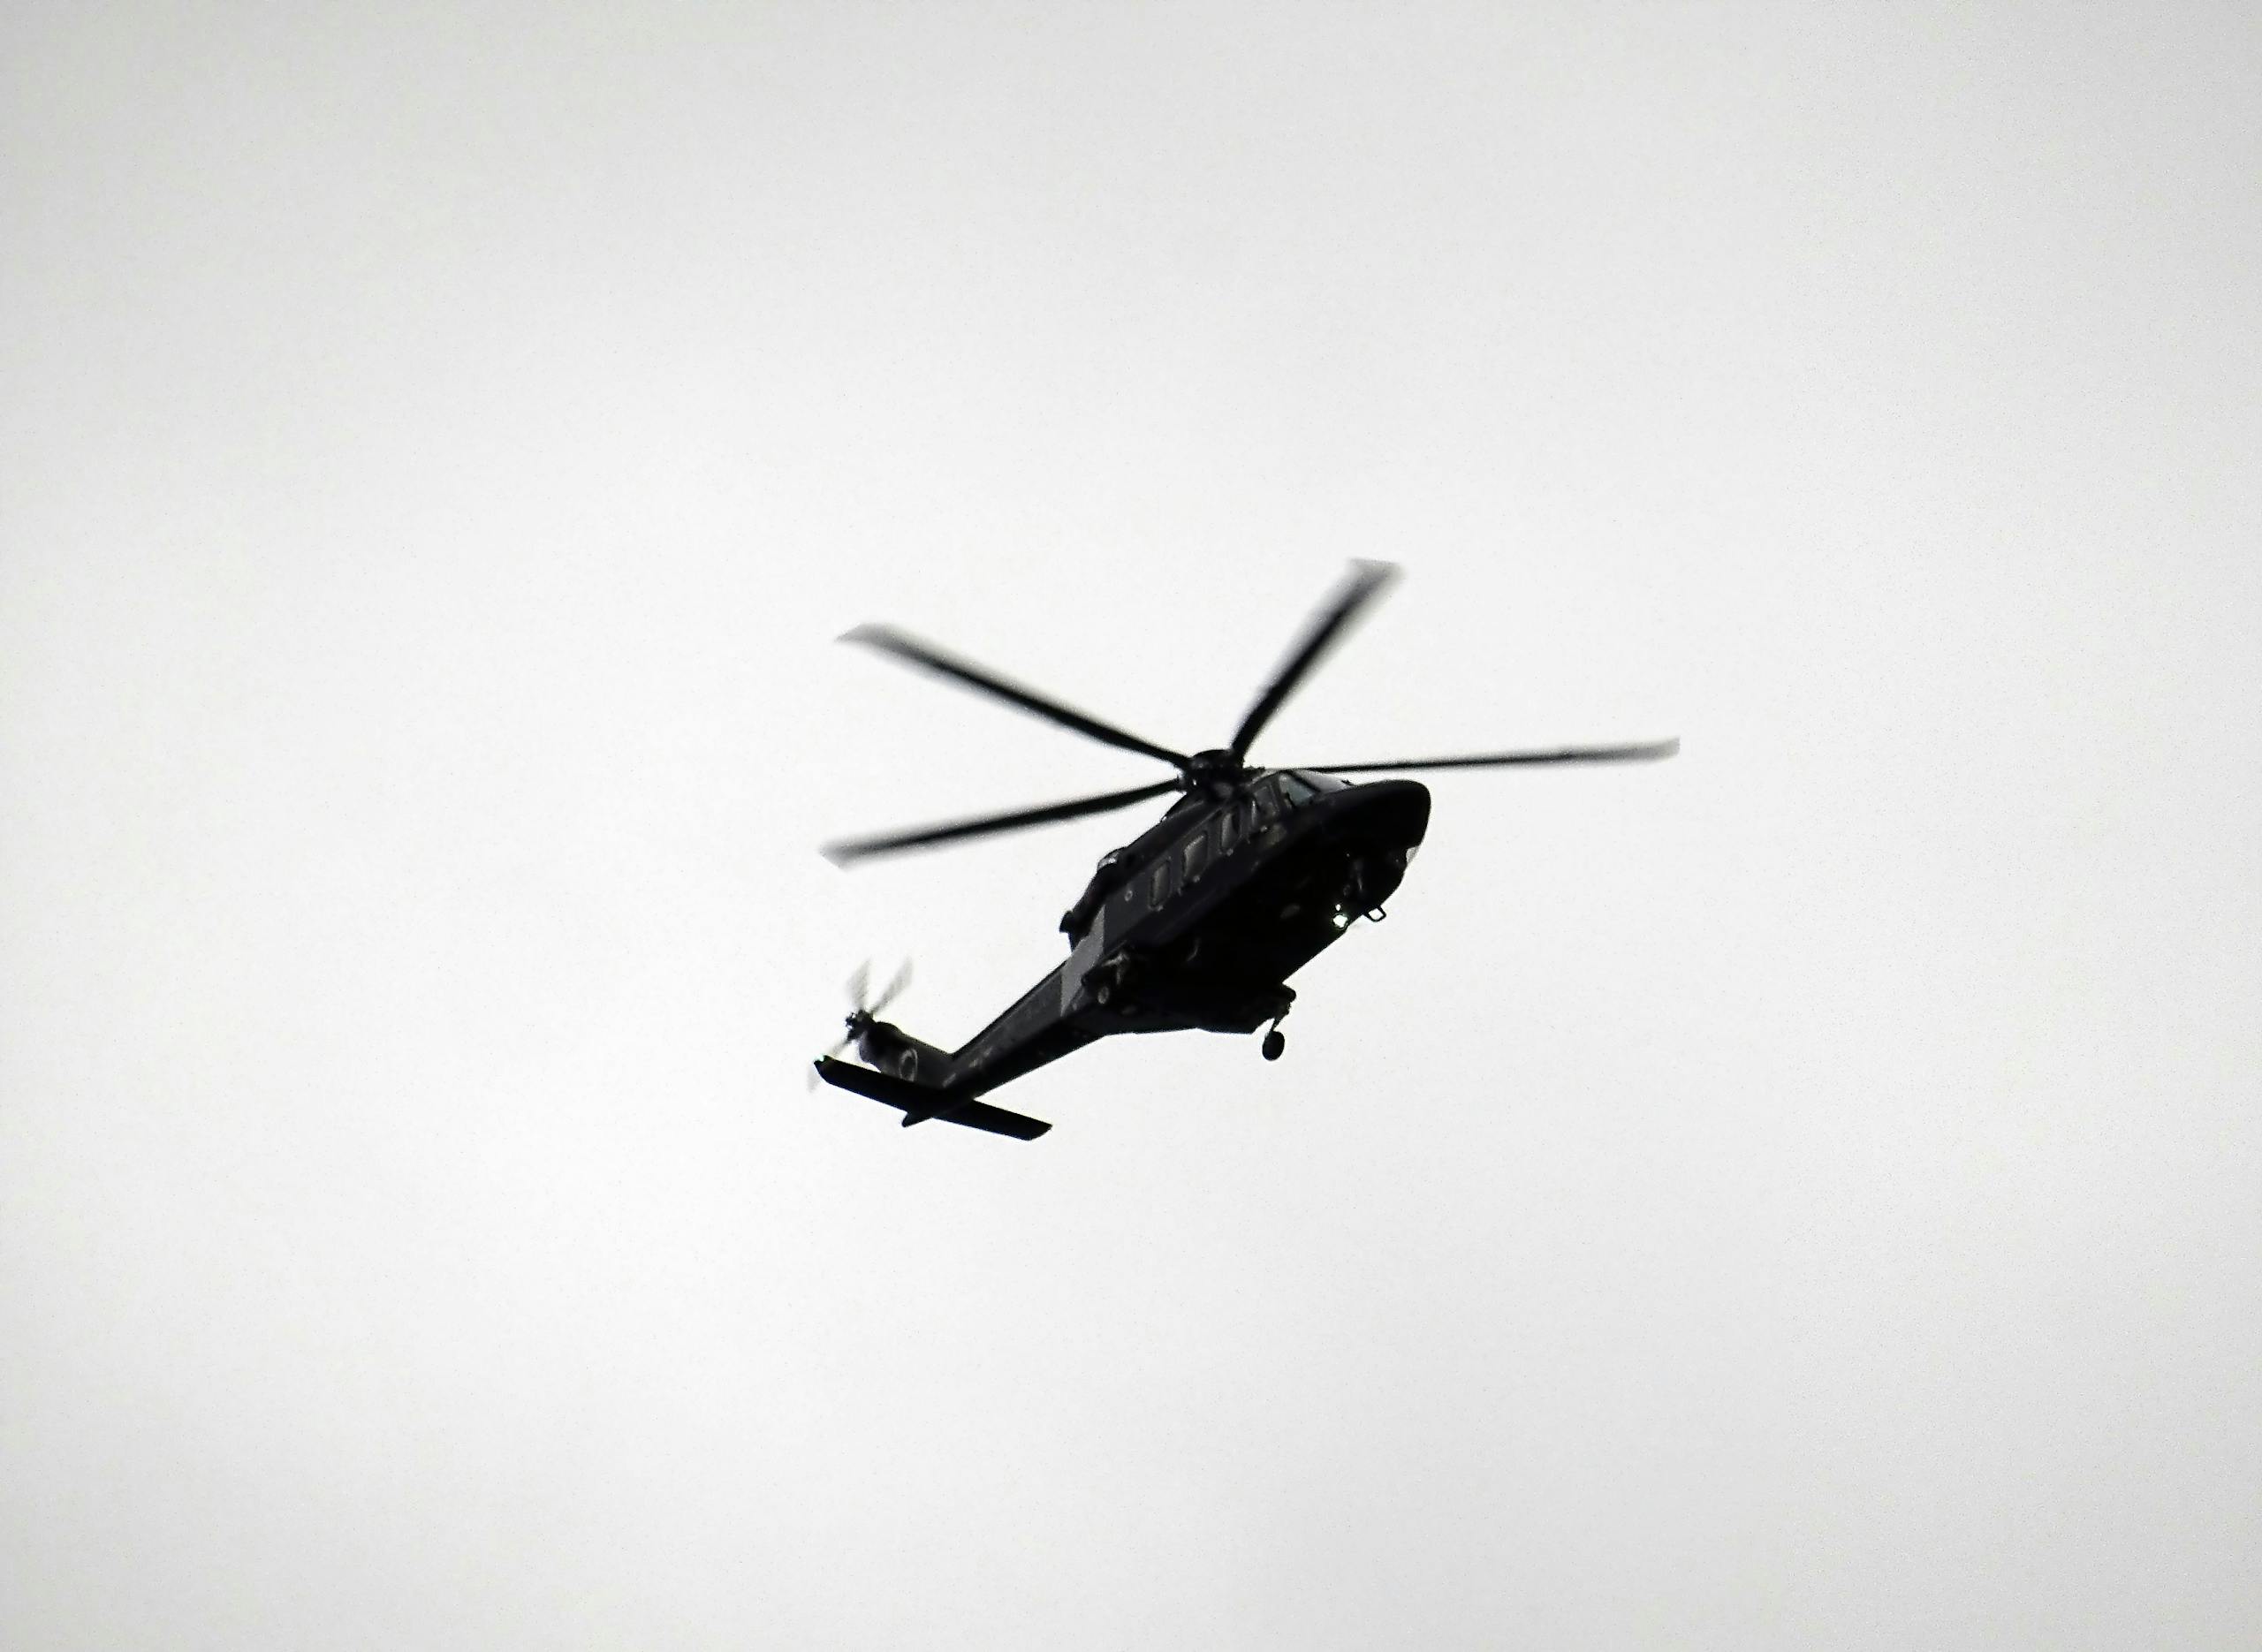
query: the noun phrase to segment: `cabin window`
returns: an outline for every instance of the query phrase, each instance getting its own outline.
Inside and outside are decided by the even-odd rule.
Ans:
[[[1167,897],[1170,874],[1170,862],[1166,860],[1157,865],[1149,886],[1149,904],[1150,907],[1159,907]]]
[[[1189,882],[1196,880],[1202,875],[1206,865],[1208,852],[1208,837],[1204,835],[1196,837],[1188,842],[1182,851],[1186,878]]]
[[[1231,853],[1241,834],[1241,815],[1243,806],[1237,801],[1221,812],[1219,817],[1220,853]]]
[[[1274,784],[1269,780],[1254,788],[1251,805],[1258,820],[1264,825],[1271,825],[1278,819],[1279,804]]]

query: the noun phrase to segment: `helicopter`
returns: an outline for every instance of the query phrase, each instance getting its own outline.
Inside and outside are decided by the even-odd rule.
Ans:
[[[1178,792],[1167,812],[1135,838],[1102,857],[1089,884],[1059,921],[1069,956],[959,1050],[945,1051],[878,1018],[908,978],[901,973],[877,999],[865,1003],[866,972],[852,976],[846,1034],[815,1065],[815,1078],[901,1111],[904,1127],[934,1118],[1024,1140],[1043,1136],[1051,1124],[983,1101],[982,1096],[1106,1035],[1195,1029],[1248,1035],[1265,1026],[1261,1055],[1277,1061],[1287,1045],[1280,1026],[1296,998],[1287,980],[1362,918],[1379,921],[1426,835],[1431,796],[1422,783],[1399,777],[1353,782],[1344,775],[1664,759],[1679,750],[1679,739],[1280,769],[1252,764],[1247,754],[1269,720],[1400,572],[1393,564],[1357,561],[1316,613],[1225,746],[1187,754],[1142,739],[887,625],[861,625],[842,637],[1104,743],[1173,766],[1173,777],[1127,790],[829,844],[821,852],[837,866],[1112,811]],[[853,1044],[865,1065],[839,1058]]]

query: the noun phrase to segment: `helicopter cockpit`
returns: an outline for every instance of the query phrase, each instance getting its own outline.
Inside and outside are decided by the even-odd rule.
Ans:
[[[1285,806],[1293,808],[1323,793],[1347,789],[1351,784],[1331,775],[1314,770],[1279,770],[1271,777],[1279,786]]]

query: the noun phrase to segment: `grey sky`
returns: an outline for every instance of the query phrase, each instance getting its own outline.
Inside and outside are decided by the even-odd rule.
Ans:
[[[2262,1639],[2262,681],[2261,26],[2244,6],[709,7],[157,8],[15,7],[0,48],[0,1641],[11,1647],[2246,1648]],[[829,643],[853,622],[892,618],[1172,745],[1221,740],[1309,608],[1351,556],[1399,559],[1408,579],[1265,734],[1258,756],[1314,762],[1680,732],[1684,756],[1660,768],[1437,777],[1431,840],[1392,911],[1307,971],[1286,1061],[1202,1035],[1102,1044],[1000,1097],[1058,1125],[1026,1148],[801,1087],[858,959],[919,960],[903,1023],[953,1044],[1056,960],[1055,916],[1135,815],[837,874],[822,837],[1148,779],[1139,763]]]

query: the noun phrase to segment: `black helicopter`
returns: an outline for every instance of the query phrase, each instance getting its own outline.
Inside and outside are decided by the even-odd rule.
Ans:
[[[1188,754],[1142,739],[885,625],[861,625],[840,639],[873,648],[1104,742],[1172,764],[1175,777],[1130,790],[830,845],[822,853],[837,864],[1114,810],[1174,791],[1182,794],[1151,828],[1101,859],[1092,881],[1062,918],[1069,957],[959,1050],[945,1052],[877,1018],[905,978],[866,1004],[863,971],[853,979],[846,1035],[814,1065],[824,1080],[901,1110],[906,1126],[934,1118],[1027,1140],[1045,1133],[1050,1124],[983,1103],[980,1096],[1106,1034],[1192,1029],[1248,1034],[1270,1022],[1261,1053],[1276,1060],[1286,1047],[1279,1024],[1295,998],[1286,980],[1363,916],[1378,920],[1424,837],[1431,802],[1425,786],[1407,779],[1348,783],[1345,774],[1667,758],[1679,740],[1275,769],[1250,765],[1246,755],[1257,735],[1300,683],[1398,572],[1393,565],[1361,561],[1322,608],[1225,746]],[[869,1067],[837,1059],[852,1042]]]

